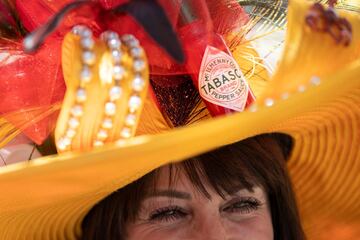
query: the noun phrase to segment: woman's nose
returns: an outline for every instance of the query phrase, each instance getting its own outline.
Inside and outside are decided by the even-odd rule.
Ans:
[[[196,228],[194,229],[197,233],[196,236],[197,234],[196,240],[227,240],[226,233],[223,222],[219,214],[215,214],[213,215],[201,218],[197,221],[199,221]]]

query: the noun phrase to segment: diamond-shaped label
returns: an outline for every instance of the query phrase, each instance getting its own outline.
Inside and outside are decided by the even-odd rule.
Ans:
[[[224,52],[214,47],[207,46],[203,57],[199,74],[199,91],[201,96],[207,101],[217,105],[238,111],[243,111],[245,107],[249,91],[249,87],[236,61],[230,56]]]

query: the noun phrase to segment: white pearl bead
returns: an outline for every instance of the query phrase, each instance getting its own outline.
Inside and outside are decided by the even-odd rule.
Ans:
[[[111,102],[107,102],[105,105],[105,113],[107,116],[111,116],[115,115],[116,111],[116,107],[115,103]]]
[[[114,38],[118,39],[119,37],[119,36],[116,32],[110,31],[106,31],[102,33],[100,37],[101,37],[102,40],[107,41],[110,39],[114,39]]]
[[[77,132],[73,129],[71,128],[67,130],[66,133],[66,137],[70,138],[71,139],[75,137],[76,133]]]
[[[90,70],[88,66],[83,66],[83,67],[80,74],[80,78],[82,82],[86,83],[90,82],[90,81],[92,77],[91,71]]]
[[[115,65],[113,68],[113,76],[115,80],[121,80],[123,78],[125,71],[123,67],[119,65]]]
[[[136,76],[133,81],[132,84],[132,86],[133,90],[138,91],[142,91],[144,87],[145,83],[143,79],[142,80],[141,76]]]
[[[94,64],[95,60],[95,54],[93,52],[86,50],[88,51],[84,51],[82,55],[82,59],[85,64],[90,65]]]
[[[58,144],[57,144],[59,149],[64,150],[68,148],[71,144],[71,139],[67,137],[63,137],[58,140]]]
[[[130,138],[131,136],[131,129],[126,127],[122,129],[121,133],[121,137],[124,138]]]
[[[76,93],[76,101],[80,103],[81,103],[87,100],[85,99],[87,98],[85,89],[81,88],[79,88]]]
[[[307,88],[303,85],[300,85],[298,88],[298,92],[302,92],[301,93],[305,91],[306,89]]]
[[[63,151],[65,150],[70,146],[71,142],[68,138],[60,138],[57,143],[57,146],[59,150]]]
[[[106,130],[102,129],[101,128],[97,134],[97,139],[102,140],[102,141],[106,139],[108,136],[108,134]]]
[[[76,35],[80,35],[80,31],[81,33],[84,29],[84,26],[82,25],[77,25],[72,28],[72,33]]]
[[[120,48],[121,44],[120,40],[116,38],[112,38],[108,40],[108,44],[109,48],[114,49],[116,49]]]
[[[111,51],[112,58],[115,64],[116,63],[120,63],[122,56],[122,55],[121,51],[120,51],[116,49],[115,49]]]
[[[316,86],[320,85],[321,81],[321,79],[317,76],[313,76],[310,80],[311,84],[315,85]]]
[[[99,147],[105,145],[103,144],[105,143],[100,140],[95,140],[93,144],[94,147]]]
[[[83,38],[87,38],[92,37],[92,31],[88,28],[86,27],[82,30],[84,31],[81,31],[79,35]]]
[[[274,105],[274,100],[272,98],[268,98],[266,99],[265,100],[265,106],[270,107]]]
[[[73,106],[71,110],[71,114],[76,117],[81,117],[83,114],[83,109],[81,105],[76,105],[74,106]]]
[[[131,49],[130,52],[133,57],[137,58],[141,57],[143,52],[142,53],[142,49],[138,47],[135,47]]]
[[[88,38],[82,38],[80,42],[82,47],[83,48],[89,50],[91,50],[94,46],[94,40],[90,37]]]
[[[125,34],[123,35],[122,36],[122,40],[126,42],[136,39],[135,38],[132,34]]]
[[[70,139],[66,137],[64,137],[63,140],[66,146],[67,144],[69,146],[71,143],[71,139]]]
[[[127,126],[134,126],[136,123],[136,115],[134,114],[130,114],[126,116],[125,123]]]
[[[133,66],[135,71],[140,72],[138,71],[142,71],[145,67],[145,62],[139,59],[137,60],[135,60]]]
[[[133,40],[127,41],[127,45],[131,48],[134,48],[139,46],[139,42],[135,37]]]
[[[78,35],[84,38],[89,37],[93,36],[92,35],[92,33],[90,29],[84,25],[77,25],[72,28],[72,33],[76,35]]]
[[[141,98],[138,96],[131,96],[129,100],[128,104],[130,111],[130,112],[134,112],[139,109],[139,106],[140,108],[142,101],[141,103]]]
[[[111,129],[113,126],[113,122],[111,118],[105,118],[102,123],[101,127],[105,129]]]
[[[112,101],[116,101],[116,100],[120,99],[122,92],[122,91],[121,87],[117,86],[113,86],[110,90],[109,92],[110,100]]]
[[[75,129],[80,125],[80,123],[78,119],[73,117],[69,119],[68,124],[70,128]]]

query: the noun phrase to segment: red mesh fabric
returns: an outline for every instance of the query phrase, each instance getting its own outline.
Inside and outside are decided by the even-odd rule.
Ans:
[[[61,71],[60,60],[60,45],[55,41],[47,41],[43,47],[34,55],[28,55],[23,52],[20,43],[2,40],[2,44],[6,44],[6,49],[0,53],[0,100],[0,114],[5,116],[6,119],[17,127],[22,129],[24,125],[33,125],[24,130],[25,134],[37,143],[41,143],[48,135],[50,130],[49,126],[53,125],[55,120],[55,116],[51,115],[40,121],[38,117],[47,109],[54,104],[62,100],[65,89],[65,87]]]
[[[110,9],[120,4],[128,2],[127,0],[101,0],[97,1],[100,6],[94,4],[93,7],[81,7],[67,16],[54,35],[64,36],[73,26],[81,23],[89,26],[98,34],[102,31],[109,29],[115,30],[120,34],[131,33],[135,35],[141,42],[147,53],[153,74],[185,74],[189,72],[185,67],[177,64],[168,56],[162,48],[157,45],[131,16],[127,15],[115,15],[98,10],[102,7],[105,9]],[[213,31],[211,18],[208,9],[207,4],[213,8],[217,8],[221,4],[214,0],[205,2],[204,0],[175,0],[171,1],[165,0],[158,1],[165,11],[173,27],[177,31],[181,31],[184,36],[193,34],[194,27],[189,27],[191,31],[184,29],[180,30],[184,24],[179,24],[181,6],[187,2],[191,2],[192,12],[201,23],[195,23],[202,33],[207,33],[202,37],[206,40],[206,35]],[[17,6],[20,17],[26,29],[32,31],[47,21],[55,13],[71,0],[54,1],[36,0],[38,1],[17,0]],[[237,7],[235,11],[230,8],[223,7],[221,13],[224,16],[238,16],[242,15],[246,16],[241,7]],[[217,13],[216,18],[215,26],[222,26],[222,31],[233,26],[233,22],[225,21]],[[202,52],[192,52],[186,52],[186,59],[202,54]],[[181,38],[182,45],[192,45],[192,39],[185,39]],[[197,38],[200,36],[192,35]]]
[[[175,63],[166,53],[162,48],[157,45],[131,16],[127,15],[116,15],[104,11],[129,1],[123,0],[98,0],[97,4],[93,4],[92,7],[86,6],[80,8],[74,11],[65,17],[61,26],[57,28],[56,32],[50,36],[57,35],[60,37],[65,35],[74,26],[80,24],[85,24],[93,30],[95,35],[99,35],[103,31],[109,29],[117,31],[120,34],[130,33],[137,37],[141,42],[149,57],[149,62],[155,71],[163,73],[165,68],[167,72],[174,69]],[[53,1],[39,0],[35,1],[17,0],[17,6],[20,17],[26,29],[32,31],[46,22],[52,15],[72,0]],[[165,10],[170,21],[174,27],[177,21],[180,1],[175,1],[161,0],[159,2]]]
[[[237,0],[218,0],[216,1],[207,1],[208,8],[212,19],[215,31],[220,34],[226,34],[241,27],[249,21],[249,15],[245,11],[240,5]]]
[[[185,23],[180,18],[180,10],[184,3],[190,0],[160,0],[159,2],[165,10],[174,29],[179,33],[180,39],[185,51],[186,62],[183,66],[176,63],[160,48],[131,16],[111,14],[105,11],[128,1],[126,0],[99,0],[90,5],[84,6],[68,14],[55,32],[50,35],[43,46],[33,55],[24,54],[20,45],[21,39],[17,42],[1,42],[2,46],[7,45],[6,53],[0,56],[0,86],[1,90],[0,115],[7,116],[7,120],[17,126],[25,119],[34,123],[23,132],[36,143],[42,143],[52,129],[48,126],[54,126],[56,116],[52,115],[44,118],[40,121],[35,122],[36,117],[39,113],[33,109],[47,109],[62,100],[65,90],[61,67],[61,43],[64,36],[74,25],[85,24],[91,28],[96,36],[107,29],[115,30],[120,34],[129,33],[134,34],[141,42],[147,53],[151,67],[151,73],[157,75],[174,75],[196,73],[196,65],[192,66],[194,62],[200,61],[205,48],[194,46],[194,42],[201,42],[200,46],[204,46],[212,41],[213,32],[211,18],[204,0],[191,0],[193,12],[197,16],[197,21]],[[55,1],[39,0],[16,0],[17,11],[23,25],[28,31],[32,31],[46,22],[65,5],[72,0],[59,0]],[[215,16],[215,26],[222,26],[222,29],[226,29],[222,20],[221,16]],[[226,10],[233,11],[225,8],[221,13],[227,16]],[[208,3],[217,2],[217,0],[208,1]],[[9,114],[17,110],[16,115]]]

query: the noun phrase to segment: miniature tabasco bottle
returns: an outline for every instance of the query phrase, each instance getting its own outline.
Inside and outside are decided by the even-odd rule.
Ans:
[[[187,65],[186,67],[191,74],[193,82],[197,88],[208,109],[213,116],[228,114],[236,111],[240,112],[256,100],[244,76],[222,37],[213,31],[211,19],[205,2],[201,0],[194,1],[190,0],[183,0],[181,6],[178,24],[178,32],[182,40],[187,57]]]

